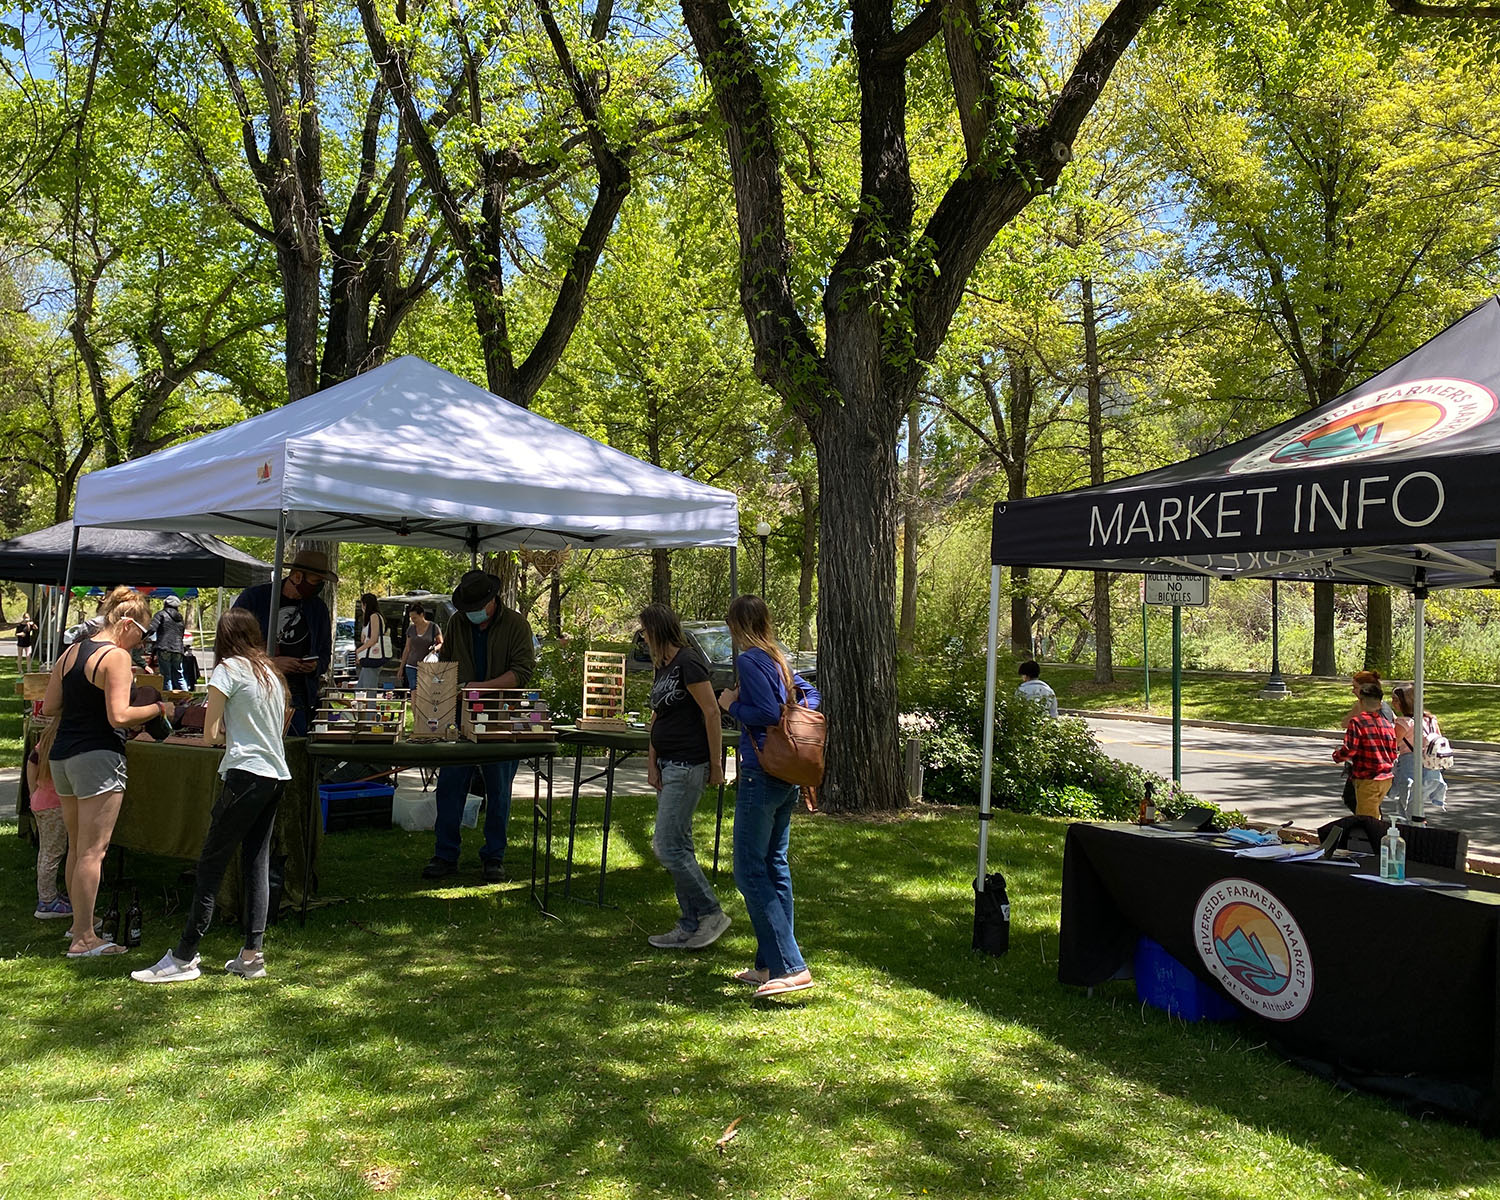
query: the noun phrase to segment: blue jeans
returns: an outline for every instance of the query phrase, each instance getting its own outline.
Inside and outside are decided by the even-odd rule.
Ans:
[[[800,794],[797,786],[772,778],[756,767],[743,770],[738,777],[734,832],[734,876],[758,939],[755,967],[768,969],[772,978],[798,973],[806,966],[794,936],[794,904],[787,856],[791,814]]]
[[[359,668],[356,686],[359,690],[378,690],[380,686],[380,675],[381,669],[379,665],[367,665],[362,663]]]
[[[403,667],[408,690],[414,689],[418,674],[416,665],[409,665]]]
[[[163,689],[168,690],[184,691],[188,690],[183,667],[183,652],[158,651],[157,657],[159,671],[163,678]]]
[[[1406,820],[1411,816],[1414,778],[1412,751],[1399,754],[1395,764],[1392,785],[1388,794],[1394,803],[1399,819]],[[1434,768],[1423,768],[1423,814],[1432,809],[1442,811],[1445,807],[1447,785],[1441,770]]]
[[[689,764],[663,761],[658,763],[662,785],[658,798],[653,850],[660,863],[671,874],[681,914],[678,926],[688,932],[696,932],[702,919],[720,911],[722,907],[696,859],[693,837],[693,818],[708,775],[708,764]]]
[[[439,769],[435,792],[436,818],[435,827],[436,857],[453,863],[459,860],[461,822],[473,766],[452,766]],[[484,781],[487,802],[484,829],[485,842],[479,857],[485,862],[503,862],[507,844],[507,827],[511,804],[512,785],[519,765],[517,760],[481,764],[479,768]]]

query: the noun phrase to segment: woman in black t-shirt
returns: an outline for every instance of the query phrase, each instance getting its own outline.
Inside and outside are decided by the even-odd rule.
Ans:
[[[705,659],[688,644],[677,615],[665,605],[651,604],[640,613],[642,632],[656,669],[650,699],[653,716],[647,778],[659,795],[653,848],[658,859],[672,876],[681,914],[673,930],[647,938],[651,945],[661,948],[703,949],[718,939],[731,923],[697,861],[692,834],[692,819],[705,785],[723,783],[720,715]]]

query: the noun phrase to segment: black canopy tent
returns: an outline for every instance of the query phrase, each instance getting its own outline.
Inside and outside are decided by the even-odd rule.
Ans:
[[[87,587],[122,583],[176,587],[244,587],[270,579],[271,566],[213,536],[202,534],[92,527],[80,529],[73,583]],[[74,525],[64,522],[34,532],[0,541],[0,580],[61,585],[66,575]]]
[[[1422,711],[1423,603],[1430,588],[1500,587],[1500,508],[1494,496],[1500,473],[1500,298],[1491,298],[1405,357],[1339,398],[1250,438],[1170,466],[1090,488],[994,506],[978,887],[985,878],[991,776],[1000,572],[1002,566],[1193,574],[1225,579],[1253,578],[1390,585],[1413,593],[1415,608],[1415,708]],[[1421,755],[1416,755],[1415,814],[1421,814]]]

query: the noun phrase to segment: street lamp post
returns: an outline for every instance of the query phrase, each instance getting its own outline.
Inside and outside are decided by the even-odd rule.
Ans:
[[[1278,582],[1274,577],[1271,581],[1271,617],[1272,651],[1271,673],[1266,685],[1260,694],[1263,699],[1287,699],[1291,693],[1281,673],[1279,658],[1279,601]]]
[[[761,583],[760,594],[764,600],[766,590],[766,566],[767,544],[771,529],[770,524],[763,519],[755,527],[754,532],[761,545]]]

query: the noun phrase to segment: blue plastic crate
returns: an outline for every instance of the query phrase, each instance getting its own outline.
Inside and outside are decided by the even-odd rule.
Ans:
[[[1137,995],[1140,1000],[1189,1022],[1233,1020],[1244,1015],[1241,1006],[1219,992],[1178,961],[1152,939],[1140,937],[1134,957],[1134,970]]]
[[[325,833],[356,827],[389,827],[392,823],[393,800],[395,789],[391,785],[360,781],[348,783],[332,783],[319,785],[318,790]]]

